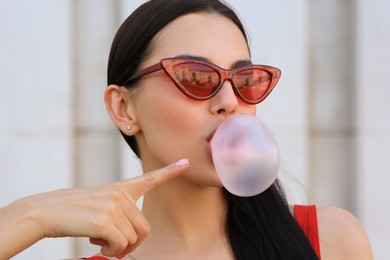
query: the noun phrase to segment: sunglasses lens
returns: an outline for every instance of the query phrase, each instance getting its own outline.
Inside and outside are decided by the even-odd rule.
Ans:
[[[235,80],[234,80],[239,92],[246,100],[251,101],[255,101],[262,100],[263,96],[267,94],[272,81],[272,77],[270,73],[264,70],[260,69],[252,68],[247,69],[243,70],[236,74]]]
[[[182,63],[175,66],[174,72],[176,80],[180,83],[180,87],[185,91],[194,97],[201,99],[205,99],[213,95],[218,87],[220,79],[219,80],[219,75],[215,70],[208,66],[203,64],[193,63],[190,62],[186,63]]]

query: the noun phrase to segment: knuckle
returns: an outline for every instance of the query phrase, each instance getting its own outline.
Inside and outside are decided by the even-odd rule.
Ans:
[[[127,240],[124,238],[119,238],[117,237],[116,239],[111,241],[110,244],[110,256],[114,256],[119,254],[125,250],[127,248],[128,244]]]
[[[116,214],[119,211],[117,210],[121,210],[122,206],[126,199],[125,196],[121,190],[118,190],[114,189],[109,191],[106,197],[106,201],[104,206],[104,210],[107,214],[112,215]]]
[[[128,239],[128,243],[127,241],[126,247],[129,245],[133,245],[137,243],[138,239],[139,238],[135,235],[130,236]]]
[[[102,214],[95,216],[91,222],[93,226],[99,230],[101,230],[102,233],[104,233],[106,229],[107,229],[111,222],[111,221],[108,215],[106,214]]]
[[[145,237],[150,233],[151,227],[149,223],[147,223],[143,225],[139,230],[139,232],[138,232],[141,237]]]
[[[144,173],[143,175],[146,181],[147,180],[148,182],[152,182],[155,178],[155,176],[154,172],[146,172],[148,173]]]
[[[112,188],[110,191],[110,199],[113,201],[120,201],[122,200],[124,195],[122,191],[120,189],[116,188]]]
[[[145,181],[144,184],[144,188],[148,190],[155,188],[158,186],[157,183],[155,173],[151,172],[148,172],[143,174],[143,177]]]
[[[120,204],[125,203],[129,202],[131,199],[127,193],[123,188],[118,185],[113,187],[112,188],[110,191],[109,200],[110,200],[118,205],[122,205]]]
[[[118,208],[117,204],[113,201],[110,201],[106,203],[105,208],[105,214],[104,214],[106,218],[114,216],[118,210]]]
[[[128,247],[129,243],[126,239],[120,239],[116,245],[115,247],[115,251],[119,252],[118,253],[123,251]]]

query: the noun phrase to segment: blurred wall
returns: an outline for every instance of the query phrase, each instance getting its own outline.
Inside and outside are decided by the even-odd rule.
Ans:
[[[345,0],[249,1],[229,0],[248,29],[253,61],[282,68],[283,73],[280,82],[269,98],[258,106],[258,113],[271,127],[279,141],[282,153],[282,165],[280,175],[291,203],[314,203],[322,206],[333,205],[349,209],[360,219],[368,231],[377,259],[390,259],[387,244],[390,239],[390,226],[386,223],[390,216],[387,200],[390,196],[390,192],[386,185],[390,182],[390,122],[386,111],[390,111],[390,19],[386,12],[390,7],[390,3],[383,0]],[[105,0],[0,0],[0,207],[26,195],[66,187],[89,186],[131,177],[142,173],[140,165],[113,126],[104,108],[103,94],[106,83],[106,66],[110,44],[118,27],[131,11],[145,1]],[[98,249],[89,245],[87,239],[44,239],[14,259],[57,259],[94,254]]]

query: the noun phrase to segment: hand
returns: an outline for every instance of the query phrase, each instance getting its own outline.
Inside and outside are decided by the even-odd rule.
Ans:
[[[136,201],[147,192],[175,177],[181,175],[188,167],[188,160],[184,159],[163,168],[150,172],[129,180],[89,188],[71,189],[65,189],[39,194],[24,198],[11,204],[0,211],[0,227],[6,229],[14,240],[7,238],[9,242],[0,246],[0,257],[8,258],[26,248],[37,241],[45,237],[89,237],[91,243],[101,246],[101,253],[106,256],[115,256],[120,258],[131,252],[144,240],[150,229],[150,225],[136,205]],[[25,220],[21,229],[20,221],[15,223],[14,219],[21,219],[21,214]],[[12,252],[12,247],[16,248],[17,252]],[[12,243],[19,245],[17,249]],[[13,225],[18,225],[12,229]]]

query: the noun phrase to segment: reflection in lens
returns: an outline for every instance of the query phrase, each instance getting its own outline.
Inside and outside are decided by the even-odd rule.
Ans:
[[[174,71],[177,80],[184,89],[188,92],[197,97],[208,97],[213,94],[216,87],[218,87],[219,78],[219,74],[215,70],[208,66],[202,64],[192,63],[183,63],[176,66]]]
[[[234,81],[239,91],[244,98],[248,100],[254,101],[259,99],[265,94],[266,94],[271,82],[271,75],[266,71],[258,69],[247,69],[239,72],[235,77]]]

